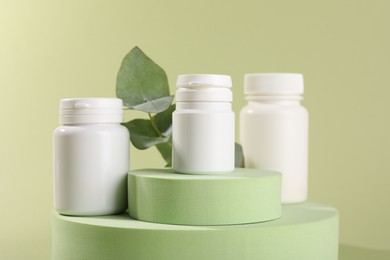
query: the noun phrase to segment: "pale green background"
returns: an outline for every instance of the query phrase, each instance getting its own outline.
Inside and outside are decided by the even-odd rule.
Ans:
[[[122,58],[133,46],[138,45],[167,71],[172,91],[177,74],[190,73],[219,73],[232,75],[234,83],[234,108],[237,124],[239,110],[246,103],[242,91],[243,74],[251,72],[304,72],[306,88],[304,104],[310,113],[310,199],[336,206],[340,211],[341,218],[340,241],[350,246],[343,248],[344,255],[352,252],[354,247],[363,247],[371,250],[355,251],[355,259],[377,251],[377,259],[385,259],[390,249],[389,168],[390,125],[389,121],[390,71],[390,0],[276,1],[181,0],[169,1],[53,1],[45,0],[25,1],[1,0],[0,5],[0,117],[1,121],[0,206],[0,259],[49,259],[51,243],[50,226],[50,212],[52,208],[52,132],[58,125],[58,101],[64,97],[115,96],[115,78]],[[142,152],[132,149],[132,168],[164,166],[156,150]]]

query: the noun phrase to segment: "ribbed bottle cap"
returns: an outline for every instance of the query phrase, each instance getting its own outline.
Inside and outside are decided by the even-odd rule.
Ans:
[[[123,104],[121,99],[113,98],[70,98],[68,99],[62,99],[60,102],[60,123],[63,124],[91,123],[118,123],[123,122]]]
[[[179,75],[177,81],[176,101],[180,102],[205,101],[211,101],[232,102],[232,91],[231,93],[232,82],[231,77],[227,75],[207,74],[188,74],[186,75]]]
[[[294,73],[258,73],[254,74],[246,74],[244,80],[244,92],[249,95],[254,94],[254,95],[259,94],[296,94],[303,94],[304,90],[304,83],[302,74]]]

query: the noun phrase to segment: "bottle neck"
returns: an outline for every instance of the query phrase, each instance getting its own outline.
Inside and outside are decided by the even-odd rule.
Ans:
[[[278,104],[279,105],[300,105],[301,100],[303,100],[303,96],[302,96],[298,94],[285,94],[283,95],[246,95],[245,99],[248,100],[248,104],[255,103]]]

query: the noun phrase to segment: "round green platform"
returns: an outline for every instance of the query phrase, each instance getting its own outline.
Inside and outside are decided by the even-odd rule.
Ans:
[[[110,216],[92,217],[72,217],[62,216],[54,211],[52,224],[53,236],[53,251],[52,260],[84,260],[88,259],[111,260],[201,260],[257,260],[261,259],[272,260],[337,260],[338,252],[338,212],[334,208],[314,203],[286,205],[282,207],[282,217],[272,221],[252,224],[223,226],[183,226],[149,223],[131,219],[127,214]]]
[[[210,175],[197,175],[179,174],[170,169],[144,169],[130,172],[128,176],[128,192],[129,214],[132,218],[147,222],[182,225],[219,225],[253,223],[272,220],[281,216],[281,190],[281,174],[274,172],[255,169],[238,169],[229,173]]]

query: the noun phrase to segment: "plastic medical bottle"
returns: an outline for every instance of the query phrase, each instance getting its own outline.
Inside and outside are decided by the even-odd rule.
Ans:
[[[55,208],[59,213],[67,215],[105,215],[123,212],[127,209],[127,175],[129,168],[129,131],[120,124],[123,120],[122,100],[114,98],[75,98],[60,100],[60,120],[61,126],[54,131],[54,202]]]
[[[230,76],[224,75],[198,74],[191,74],[189,75],[179,75],[177,80],[176,103],[176,109],[173,114],[173,160],[172,165],[174,170],[181,173],[200,174],[206,174],[228,172],[234,170],[234,131],[235,117],[231,107],[232,97],[231,88],[232,84]]]
[[[303,74],[285,73],[267,73],[265,74],[249,74],[245,75],[244,86],[244,90],[248,105],[241,109],[240,118],[240,141],[243,148],[245,160],[245,167],[272,170],[282,172],[282,203],[295,203],[307,200],[308,174],[308,112],[300,103],[304,91],[303,78]]]

